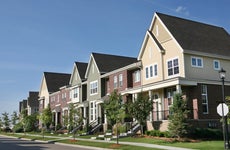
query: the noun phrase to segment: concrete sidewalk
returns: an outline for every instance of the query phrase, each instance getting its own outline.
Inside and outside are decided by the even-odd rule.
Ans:
[[[119,144],[127,145],[138,146],[144,147],[153,148],[164,150],[192,150],[192,149],[176,147],[170,146],[166,146],[154,144],[143,143],[131,142],[127,142],[119,141]],[[43,137],[52,138],[57,138],[54,140],[47,141],[47,143],[59,144],[63,144],[63,143],[57,141],[69,139],[73,139],[72,137],[68,137],[52,136],[45,136]],[[115,145],[116,141],[112,141],[98,140],[89,139],[79,138],[75,138],[75,140],[87,141],[91,142],[108,143],[114,143]],[[42,135],[27,134],[25,135],[34,136],[40,136]],[[76,147],[76,145],[72,144],[64,144],[65,145],[72,146]],[[98,149],[105,149],[103,148],[95,148]],[[7,137],[11,137],[13,136],[9,136]],[[35,141],[37,141],[36,139]],[[41,142],[40,140],[39,142]],[[87,145],[86,147],[88,147]]]

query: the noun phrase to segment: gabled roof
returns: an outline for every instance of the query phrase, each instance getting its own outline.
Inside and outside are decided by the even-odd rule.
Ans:
[[[28,104],[29,106],[33,105],[34,106],[38,106],[39,103],[38,98],[39,92],[35,91],[29,91]]]
[[[157,48],[161,53],[162,51],[163,53],[164,49],[157,39],[152,32],[148,30],[146,33],[145,37],[143,42],[138,56],[138,60],[141,60],[141,58],[143,55],[144,51],[144,47],[145,47],[147,43],[147,39],[150,38],[153,42],[153,44],[155,44]]]
[[[103,74],[117,69],[128,65],[133,63],[137,62],[137,58],[132,57],[122,56],[107,54],[96,53],[92,53],[91,56],[89,63],[90,64],[91,61],[94,60],[101,75]],[[86,78],[88,74],[89,65],[88,65],[86,73]]]
[[[75,64],[78,70],[79,75],[82,81],[83,80],[85,79],[85,75],[84,77],[87,67],[88,63],[80,62],[75,62]]]
[[[189,20],[159,13],[156,13],[156,14],[164,24],[176,40],[184,50],[189,50],[215,54],[224,55],[230,56],[230,36],[229,34],[224,28],[207,24]]]
[[[135,62],[137,62],[137,58],[132,57],[122,56],[106,54],[92,53],[93,56],[98,68],[101,73],[104,73],[109,72],[114,70],[125,66],[131,64]]]
[[[49,94],[50,93],[52,93],[58,91],[60,87],[62,87],[69,84],[69,82],[71,74],[60,73],[48,72],[44,72],[44,76],[47,86]]]

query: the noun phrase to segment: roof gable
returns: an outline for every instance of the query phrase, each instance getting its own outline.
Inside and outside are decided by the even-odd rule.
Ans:
[[[176,17],[167,15],[160,13],[156,13],[156,14],[164,24],[179,44],[184,50],[190,50],[203,52],[208,53],[223,55],[227,55],[230,56],[230,36],[224,29],[224,28],[206,24],[181,18]]]
[[[75,62],[74,64],[73,71],[71,75],[70,82],[70,84],[74,82],[75,81],[73,81],[76,76],[82,81],[84,81],[85,77],[84,77],[87,67],[88,64],[83,62]]]
[[[60,87],[67,85],[68,85],[68,84],[70,80],[70,76],[72,75],[68,74],[62,73],[44,72],[44,76],[47,86],[48,92],[51,93],[58,91]]]
[[[133,63],[137,62],[137,58],[131,57],[122,56],[107,54],[96,53],[92,53],[91,57],[93,58],[90,60],[94,60],[95,63],[99,72],[101,75],[108,72],[115,70],[128,65]],[[86,74],[87,77],[88,72],[88,68]],[[89,65],[88,66],[89,68]]]

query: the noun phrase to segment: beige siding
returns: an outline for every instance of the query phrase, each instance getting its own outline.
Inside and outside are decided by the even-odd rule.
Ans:
[[[159,50],[150,38],[149,37],[146,41],[146,45],[144,49],[144,51],[142,57],[142,61],[143,69],[142,71],[143,85],[162,80],[162,73],[161,56],[161,52]],[[158,75],[155,77],[150,78],[146,79],[146,72],[145,68],[150,66],[151,65],[155,65],[153,64],[157,64],[158,70]]]
[[[213,57],[200,56],[198,55],[185,54],[185,65],[186,71],[185,71],[187,80],[188,79],[196,79],[215,80],[219,80],[219,74],[218,70],[215,70],[213,65],[213,61],[216,60],[217,60],[220,62],[220,66],[224,68],[226,70],[230,70],[230,65],[229,67],[230,60],[225,60]],[[202,68],[194,67],[191,64],[191,57],[198,57],[203,59],[203,66]],[[226,75],[226,80],[230,80],[230,76],[227,74],[230,74],[230,73],[227,72]]]
[[[171,41],[168,41],[161,45],[164,47],[165,51],[165,55],[163,55],[164,65],[164,73],[165,79],[172,78],[168,76],[168,72],[167,68],[168,70],[167,62],[172,59],[177,58],[178,58],[179,62],[179,75],[176,75],[182,77],[186,76],[184,74],[184,57],[183,53],[181,49],[178,45],[174,40],[169,40]]]
[[[166,42],[167,41],[171,39],[173,37],[170,37],[170,34],[166,31],[164,27],[158,19],[155,19],[154,24],[153,22],[153,26],[151,30],[151,31],[156,37],[160,43]],[[158,31],[158,36],[157,34]]]
[[[44,77],[43,77],[40,91],[39,93],[39,97],[45,97],[45,101],[44,102],[46,103],[44,104],[45,108],[48,106],[49,102],[49,92],[48,91],[46,82]]]
[[[169,32],[164,27],[161,23],[161,22],[156,19],[154,23],[153,22],[152,32],[160,43],[165,51],[165,54],[162,54],[161,51],[155,42],[155,41],[148,37],[146,38],[145,42],[146,42],[143,48],[143,52],[141,60],[143,65],[142,74],[142,84],[145,85],[147,84],[156,82],[171,78],[175,76],[168,76],[168,68],[167,63],[168,61],[173,59],[178,58],[179,62],[179,74],[177,75],[176,76],[184,77],[185,76],[184,71],[184,59],[183,52],[181,48],[175,40],[174,40],[172,36],[171,38]],[[158,67],[158,76],[152,78],[146,79],[146,72],[145,68],[156,63]]]

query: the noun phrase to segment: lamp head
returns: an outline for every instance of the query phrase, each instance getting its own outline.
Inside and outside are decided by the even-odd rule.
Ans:
[[[225,79],[226,72],[222,67],[220,71],[219,70],[220,79]]]

